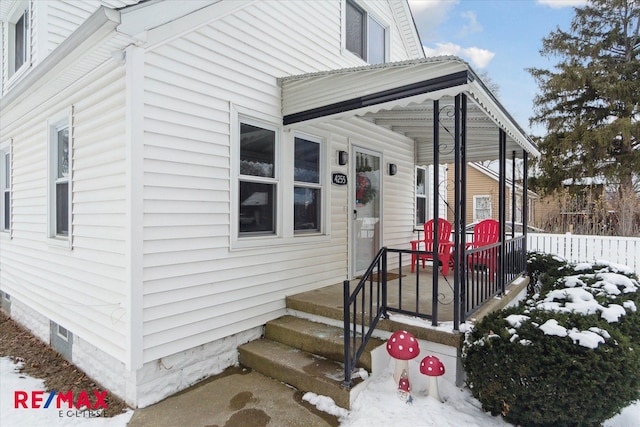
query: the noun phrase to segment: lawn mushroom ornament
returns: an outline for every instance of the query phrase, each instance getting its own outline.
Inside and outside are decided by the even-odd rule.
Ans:
[[[410,384],[406,370],[403,370],[398,384],[398,397],[403,401],[410,404],[413,400],[410,394],[411,389]]]
[[[443,363],[435,356],[429,355],[422,360],[420,364],[420,372],[425,375],[429,377],[429,390],[428,395],[432,397],[441,402],[443,402],[439,395],[437,380],[437,377],[444,375],[445,371]]]
[[[413,335],[406,331],[402,330],[393,333],[387,342],[386,348],[390,356],[396,360],[393,378],[396,384],[398,384],[403,370],[409,373],[408,366],[408,360],[412,359],[418,356],[420,352],[418,342]]]

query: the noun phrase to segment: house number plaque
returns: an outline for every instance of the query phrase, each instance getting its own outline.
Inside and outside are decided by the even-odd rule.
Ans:
[[[343,173],[333,173],[332,176],[332,180],[333,184],[338,185],[347,185],[347,175]]]

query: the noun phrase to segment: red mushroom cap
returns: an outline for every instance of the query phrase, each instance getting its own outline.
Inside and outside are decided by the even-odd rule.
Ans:
[[[422,360],[420,364],[420,372],[425,375],[430,376],[442,376],[445,372],[445,368],[442,362],[435,356],[429,355]]]
[[[408,331],[401,330],[392,334],[387,343],[387,351],[394,359],[407,360],[412,359],[418,356],[420,352],[418,341]]]
[[[401,378],[399,381],[398,389],[402,391],[409,392],[410,392],[410,384],[408,379],[406,378]]]

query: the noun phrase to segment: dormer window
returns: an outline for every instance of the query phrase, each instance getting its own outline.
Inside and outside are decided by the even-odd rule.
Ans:
[[[8,76],[12,76],[29,63],[29,12],[28,3],[24,2],[26,7],[16,9],[9,20],[8,31],[8,45],[9,51],[8,60]]]
[[[387,58],[387,28],[352,0],[347,0],[345,14],[345,46],[347,50],[371,64],[377,64],[386,62]]]

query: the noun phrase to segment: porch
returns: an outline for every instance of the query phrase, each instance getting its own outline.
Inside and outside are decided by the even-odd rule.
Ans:
[[[460,347],[460,332],[453,329],[454,309],[454,294],[453,283],[454,275],[451,270],[446,277],[438,271],[437,303],[433,305],[433,267],[428,265],[425,269],[419,268],[413,274],[409,266],[389,270],[387,284],[387,306],[391,309],[387,318],[381,318],[375,327],[382,331],[393,332],[399,329],[409,330],[418,339],[455,347]],[[344,298],[345,282],[286,297],[287,309],[297,315],[342,326],[345,315]],[[529,282],[528,277],[518,276],[506,285],[505,294],[492,296],[471,315],[467,320],[476,321],[493,311],[501,309],[516,299],[526,289]],[[366,329],[370,326],[369,303],[375,304],[375,299],[370,298],[371,293],[365,294],[364,312],[357,315],[359,326],[364,315]],[[417,317],[409,312],[417,307],[419,313],[427,313],[431,316],[435,306],[438,313],[438,325],[434,328],[432,320]],[[375,276],[364,285],[371,285],[377,296],[377,288],[383,286],[381,279],[379,283]],[[350,292],[357,288],[361,278],[346,281],[347,290]],[[401,313],[395,309],[406,311]]]
[[[413,274],[409,265],[397,267],[361,278],[286,297],[287,315],[267,322],[262,339],[245,344],[239,348],[239,363],[302,390],[330,397],[341,407],[348,408],[366,383],[357,373],[361,367],[373,376],[378,375],[386,368],[389,359],[384,344],[390,333],[401,329],[411,332],[421,343],[421,351],[438,356],[448,368],[445,374],[451,382],[462,384],[464,375],[460,363],[461,332],[453,329],[454,307],[453,272],[445,278],[440,271],[436,276],[437,304],[433,304],[433,267],[418,268]],[[469,319],[477,320],[488,313],[506,306],[526,290],[528,279],[519,276],[506,285],[506,292],[485,302]],[[349,305],[345,305],[345,296],[363,285],[369,291],[358,295],[361,310],[356,314]],[[433,321],[397,312],[417,309],[425,316],[431,317],[435,307],[438,312],[438,327],[432,326]],[[387,316],[372,323],[372,313],[379,310],[383,292],[387,295],[385,306]]]

